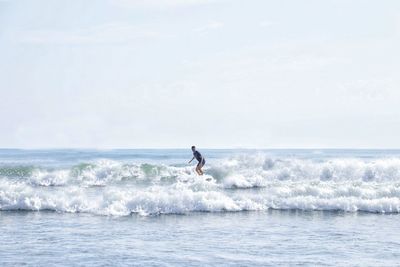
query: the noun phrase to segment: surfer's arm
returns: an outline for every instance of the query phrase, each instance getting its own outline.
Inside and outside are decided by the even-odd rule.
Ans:
[[[190,164],[194,159],[196,157],[193,157],[188,163]]]

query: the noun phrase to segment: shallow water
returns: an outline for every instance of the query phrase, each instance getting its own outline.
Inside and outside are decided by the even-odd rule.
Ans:
[[[231,265],[246,266],[399,266],[400,236],[398,232],[400,205],[400,150],[201,150],[207,161],[204,178],[194,174],[194,166],[185,164],[191,157],[190,150],[0,150],[0,266],[30,265],[117,266],[129,265],[180,266]]]
[[[214,265],[239,266],[397,266],[400,255],[400,235],[398,231],[399,215],[382,215],[367,213],[324,212],[320,211],[272,211],[262,212],[210,213],[193,213],[186,215],[166,215],[145,217],[136,215],[121,217],[96,216],[91,214],[79,214],[47,212],[0,212],[0,229],[2,236],[0,266],[22,265],[37,266],[43,265],[94,266],[121,266],[125,265],[148,266],[201,266]]]

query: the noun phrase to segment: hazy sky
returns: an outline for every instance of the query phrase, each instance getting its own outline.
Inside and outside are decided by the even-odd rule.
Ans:
[[[61,147],[110,148],[185,148],[195,144],[202,148],[247,147],[270,148],[400,148],[400,1],[337,0],[293,1],[166,0],[0,0],[0,147],[37,148]]]

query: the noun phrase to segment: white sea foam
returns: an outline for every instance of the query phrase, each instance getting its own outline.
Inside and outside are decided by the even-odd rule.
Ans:
[[[155,214],[183,213],[199,211],[211,212],[279,209],[360,211],[384,213],[400,213],[400,158],[385,158],[372,160],[350,159],[337,159],[318,161],[291,158],[281,159],[274,159],[261,155],[256,155],[223,160],[206,167],[206,177],[200,177],[194,174],[193,168],[152,164],[127,164],[115,161],[103,160],[88,164],[83,164],[67,169],[57,169],[49,170],[37,168],[24,171],[22,177],[14,178],[16,171],[2,171],[0,178],[0,210],[50,210],[60,212],[82,212],[95,214],[120,216],[138,213],[142,215]]]

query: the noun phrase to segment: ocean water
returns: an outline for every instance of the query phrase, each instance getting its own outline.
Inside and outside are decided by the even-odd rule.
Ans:
[[[194,171],[195,164],[187,165],[192,156],[191,150],[25,150],[3,149],[0,153],[0,266],[135,266],[211,266],[215,265],[238,266],[400,266],[400,216],[400,150],[200,150],[206,159],[205,176],[197,176]]]

